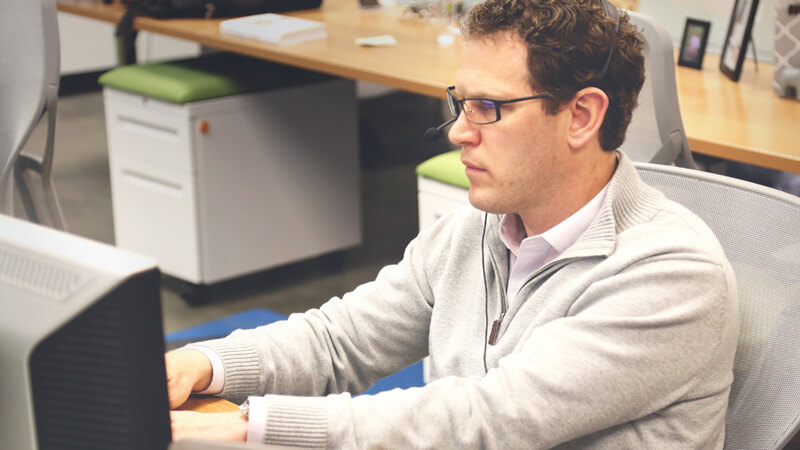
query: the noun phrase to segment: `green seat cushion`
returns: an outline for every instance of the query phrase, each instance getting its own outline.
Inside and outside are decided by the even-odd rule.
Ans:
[[[228,53],[219,53],[197,58],[169,62],[136,64],[118,67],[100,76],[99,83],[105,86],[139,94],[152,98],[180,104],[255,91],[286,87],[327,78],[323,75],[256,59]]]
[[[421,176],[435,180],[444,183],[466,189],[469,189],[469,182],[465,172],[465,167],[460,160],[460,150],[454,150],[433,157],[416,166],[416,173]]]

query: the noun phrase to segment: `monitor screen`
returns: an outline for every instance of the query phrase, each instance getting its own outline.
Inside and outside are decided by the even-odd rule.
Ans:
[[[71,448],[90,449],[166,449],[171,439],[164,359],[164,346],[160,299],[160,275],[153,260],[103,244],[0,214],[0,377],[2,389],[2,420],[0,424],[0,448],[29,449]]]

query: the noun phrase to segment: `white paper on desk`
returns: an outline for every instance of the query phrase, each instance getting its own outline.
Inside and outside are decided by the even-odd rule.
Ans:
[[[220,22],[220,34],[245,38],[281,45],[291,45],[313,40],[324,39],[328,36],[326,23],[271,13],[266,13],[225,20]]]

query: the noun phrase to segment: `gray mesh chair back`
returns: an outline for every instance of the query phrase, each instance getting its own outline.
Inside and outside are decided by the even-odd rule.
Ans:
[[[735,360],[734,377],[727,415],[726,449],[782,449],[796,433],[800,424],[800,238],[800,198],[772,189],[728,177],[678,167],[637,163],[639,173],[645,182],[661,190],[666,196],[690,209],[702,218],[717,235],[735,271],[739,291],[742,329]]]
[[[634,12],[628,12],[631,22],[640,30],[645,42],[645,68],[646,76],[644,84],[639,95],[639,105],[634,111],[632,121],[628,129],[625,141],[620,148],[634,161],[673,164],[683,167],[696,168],[681,120],[675,73],[675,58],[672,40],[666,29],[651,17]]]
[[[1,0],[0,8],[0,213],[13,215],[13,191],[15,183],[30,220],[59,228],[64,229],[63,219],[50,177],[56,118],[56,107],[59,79],[59,42],[57,22],[56,0]],[[42,157],[21,152],[36,124],[46,118],[47,132]]]

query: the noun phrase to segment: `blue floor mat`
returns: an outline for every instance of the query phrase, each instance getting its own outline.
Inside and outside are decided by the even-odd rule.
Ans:
[[[273,322],[286,319],[287,316],[262,308],[258,308],[245,311],[231,315],[212,321],[168,334],[165,339],[169,345],[175,341],[187,342],[211,339],[226,336],[236,329],[242,329],[253,328]]]

